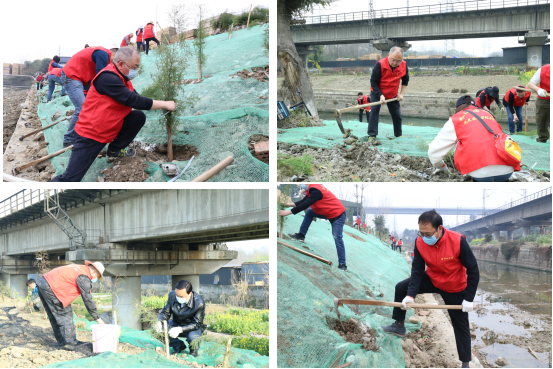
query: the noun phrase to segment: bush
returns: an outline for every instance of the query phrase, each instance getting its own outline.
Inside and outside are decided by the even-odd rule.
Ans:
[[[255,6],[252,10],[250,18],[250,26],[254,21],[261,22],[265,22],[269,21],[269,9],[261,6]],[[246,25],[248,20],[249,10],[248,10],[235,17],[235,25]]]
[[[484,242],[484,238],[480,238],[482,239],[473,239],[471,242],[470,240],[470,245],[480,245]]]
[[[277,154],[277,170],[281,171],[285,175],[289,176],[294,175],[303,175],[301,174],[310,175],[313,173],[314,165],[314,159],[311,155],[304,154],[300,157],[296,157],[289,155],[281,154]]]
[[[530,80],[532,78],[536,71],[536,69],[535,69],[528,71],[519,75],[518,80],[522,82],[520,83],[526,85]]]
[[[213,29],[220,29],[225,31],[228,30],[229,26],[234,22],[235,17],[232,13],[224,12],[219,15],[219,17],[211,21],[211,25]]]
[[[264,356],[269,356],[269,338],[247,337],[237,337],[233,338],[231,346],[242,349],[252,350]]]
[[[504,256],[506,260],[510,260],[511,256],[515,253],[515,251],[519,245],[519,242],[515,241],[507,241],[509,242],[504,242],[500,247],[501,252]]]
[[[269,319],[268,310],[255,311],[240,309],[232,309],[224,313],[216,313],[206,317],[210,323],[210,329],[219,332],[228,333],[234,335],[248,335],[252,333],[256,334],[269,335]]]
[[[487,242],[491,242],[493,238],[494,237],[490,234],[486,234],[484,238],[484,241]]]
[[[156,296],[152,296],[142,297],[142,304],[145,308],[150,309],[154,309],[158,310],[163,308],[166,304],[168,299],[168,295],[166,295],[162,297]]]

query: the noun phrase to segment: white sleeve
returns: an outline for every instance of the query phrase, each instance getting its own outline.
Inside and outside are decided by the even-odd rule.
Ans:
[[[540,74],[541,76],[541,68],[539,68],[531,79],[530,82],[535,83],[533,84],[539,85],[539,84],[541,81]]]
[[[443,159],[451,149],[455,146],[458,141],[453,123],[451,117],[445,124],[438,134],[430,144],[428,151],[428,157],[431,162],[435,167],[439,167],[443,166]]]

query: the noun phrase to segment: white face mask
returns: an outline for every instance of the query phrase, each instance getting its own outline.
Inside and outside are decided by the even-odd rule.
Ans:
[[[187,298],[183,298],[176,296],[177,301],[181,304],[184,304],[188,302],[188,299]]]

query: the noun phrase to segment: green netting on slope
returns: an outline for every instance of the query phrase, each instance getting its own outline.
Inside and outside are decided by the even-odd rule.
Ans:
[[[163,347],[162,343],[153,337],[146,331],[139,331],[123,326],[120,333],[119,342],[126,342],[138,347],[148,348],[148,350],[142,353],[134,355],[119,353],[105,352],[95,356],[86,358],[52,364],[46,367],[65,368],[71,368],[75,367],[84,368],[169,368],[188,367],[167,359],[165,356],[156,354],[155,347]],[[260,368],[269,366],[269,357],[260,355],[254,351],[232,348],[232,353],[229,358],[229,362],[232,367],[249,368]],[[186,356],[185,360],[208,366],[215,366],[223,362],[223,356],[219,353],[224,352],[224,348],[218,344],[213,342],[205,342],[201,344],[198,357]],[[91,331],[91,326],[98,323],[87,321],[86,328],[78,328],[81,330]],[[76,315],[74,314],[74,321],[76,324]]]
[[[262,45],[263,26],[256,26],[248,30],[235,31],[229,41],[227,33],[206,38],[206,49],[207,61],[204,70],[204,83],[186,85],[183,99],[193,95],[199,99],[193,108],[189,109],[179,118],[180,122],[173,133],[173,143],[177,145],[189,144],[199,148],[200,154],[193,161],[190,167],[178,181],[190,181],[228,156],[233,155],[235,159],[234,163],[208,181],[240,182],[245,181],[268,181],[269,166],[253,157],[248,150],[248,138],[255,134],[269,134],[269,126],[268,99],[259,99],[260,96],[269,96],[269,83],[250,79],[243,80],[239,77],[229,77],[238,71],[268,65],[268,58],[264,56]],[[159,114],[154,111],[145,111],[147,122],[135,140],[153,149],[156,144],[166,144],[167,140],[165,128],[158,123]],[[44,127],[52,123],[51,116],[59,110],[62,117],[73,107],[68,97],[60,98],[60,92],[56,91],[51,102],[39,104],[38,113]],[[133,84],[139,93],[151,83],[151,74],[155,72],[155,48],[148,57],[141,53],[142,74],[133,80]],[[44,131],[49,153],[62,149],[63,137],[70,121],[64,121]],[[106,162],[105,157],[95,161],[82,181],[95,181],[103,169],[113,165]],[[159,169],[159,163],[149,163],[146,172],[151,175],[148,181],[166,181],[170,179]],[[57,174],[64,173],[70,155],[69,151],[51,160]],[[197,78],[197,67],[194,60],[187,70],[187,78]],[[182,169],[187,165],[187,161],[175,163]]]
[[[285,242],[300,248],[307,246],[309,251],[333,262],[331,266],[283,246],[278,245],[278,320],[277,325],[278,337],[278,367],[331,367],[350,362],[352,367],[404,367],[404,357],[400,338],[394,335],[384,334],[380,326],[393,322],[391,318],[392,308],[348,305],[339,308],[343,321],[353,318],[370,326],[377,331],[377,345],[381,348],[376,352],[363,350],[360,344],[347,343],[335,331],[330,329],[327,321],[336,319],[333,298],[369,299],[383,301],[393,301],[396,283],[410,276],[410,270],[405,258],[382,243],[376,238],[346,226],[344,230],[367,241],[360,241],[344,233],[348,272],[343,272],[337,269],[337,255],[330,223],[319,220],[312,223],[304,244],[291,239]],[[297,233],[304,217],[298,216],[291,216],[286,219],[284,233]],[[409,332],[420,328],[420,324],[405,324]],[[413,314],[411,310],[406,313],[408,317]]]
[[[383,151],[398,154],[405,154],[410,156],[427,157],[427,144],[431,143],[442,127],[425,127],[402,125],[403,136],[392,140],[386,139],[387,136],[394,137],[393,128],[391,124],[380,123],[378,137],[381,144],[378,148]],[[342,135],[336,121],[324,121],[324,127],[301,127],[278,131],[285,132],[278,135],[278,141],[331,149],[334,145],[343,143]],[[530,167],[537,163],[533,169],[550,171],[550,143],[537,143],[534,137],[515,135],[513,137],[520,146],[523,154],[522,163]],[[352,133],[363,141],[367,141],[367,124],[356,121],[343,122],[344,129],[352,129]]]

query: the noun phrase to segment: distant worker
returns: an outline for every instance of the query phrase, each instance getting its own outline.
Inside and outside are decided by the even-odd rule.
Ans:
[[[398,243],[397,241],[397,249],[401,254],[402,250],[402,243],[403,245],[402,239],[399,239]]]
[[[129,33],[131,34],[126,35],[123,39],[120,45],[120,47],[129,46],[131,45],[132,39],[134,37],[133,33]]]
[[[411,253],[411,258],[413,262],[414,259],[414,249]]]
[[[303,199],[297,202],[289,203],[286,205],[293,208],[290,210],[280,210],[279,216],[287,216],[291,214],[297,214],[302,211],[306,210],[304,219],[298,233],[294,234],[289,234],[289,236],[303,243],[311,224],[314,218],[328,219],[331,225],[339,262],[338,269],[347,271],[345,248],[343,238],[343,229],[346,218],[346,210],[344,206],[337,197],[321,184],[300,184],[301,192],[306,195]]]
[[[528,88],[534,90],[539,95],[535,105],[536,111],[536,121],[538,137],[535,141],[545,143],[549,140],[550,136],[549,130],[550,126],[550,97],[548,96],[550,93],[550,64],[547,64],[538,69],[527,85]]]
[[[101,150],[109,143],[107,150],[107,162],[112,161],[116,158],[131,157],[135,155],[135,149],[125,149],[130,144],[146,122],[146,116],[141,110],[147,110],[166,109],[174,112],[176,105],[174,101],[157,101],[142,96],[135,92],[131,80],[136,77],[140,64],[140,56],[136,49],[129,47],[123,47],[117,51],[113,61],[93,79],[88,96],[84,102],[82,110],[75,128],[75,138],[72,151],[66,171],[52,180],[52,182],[77,182],[81,181]]]
[[[364,232],[366,233],[366,223],[363,223],[362,226]]]
[[[396,251],[396,243],[397,241],[395,237],[393,235],[392,238],[392,250]]]
[[[357,216],[356,223],[356,229],[359,230],[360,230],[361,221],[361,217],[359,216]]]
[[[148,56],[149,49],[149,45],[150,41],[155,41],[159,48],[160,43],[155,36],[154,24],[154,20],[147,23],[147,24],[144,28],[145,49],[146,56],[147,54]]]
[[[199,341],[197,341],[197,346],[192,342],[196,339],[200,338],[205,328],[203,322],[205,315],[205,304],[201,296],[193,290],[192,284],[186,280],[181,280],[175,285],[175,289],[169,293],[167,303],[160,313],[155,328],[158,333],[163,332],[163,326],[162,321],[167,321],[168,329],[168,334],[170,337],[169,345],[173,350],[173,354],[178,354],[186,348],[185,343],[177,337],[183,337],[187,342],[190,349],[190,355],[194,357],[198,357]]]
[[[362,105],[370,103],[370,99],[369,96],[365,95],[361,92],[359,92],[358,95],[357,99],[358,105]],[[363,122],[363,114],[364,110],[366,112],[367,122],[369,122],[369,115],[371,108],[372,107],[368,107],[360,109],[359,110],[359,122]]]
[[[468,94],[459,98],[456,104],[455,114],[448,120],[429,146],[428,153],[428,158],[435,168],[435,174],[441,171],[450,173],[449,169],[442,159],[457,145],[454,156],[455,167],[460,171],[462,175],[469,174],[476,182],[503,182],[508,181],[514,171],[520,171],[520,165],[514,167],[508,164],[498,155],[495,143],[495,138],[473,114],[474,113],[481,119],[498,135],[502,132],[501,126],[489,112],[474,106],[474,102]]]
[[[63,139],[63,148],[73,145],[75,137],[75,125],[79,117],[85,98],[85,92],[90,88],[90,84],[98,72],[105,68],[113,59],[115,55],[114,49],[109,50],[99,46],[86,48],[74,54],[61,71],[61,79],[65,85],[68,95],[75,109]]]
[[[421,214],[418,220],[419,230],[415,243],[414,254],[412,265],[411,277],[396,284],[394,301],[403,303],[403,308],[394,308],[392,316],[394,323],[383,327],[384,332],[396,334],[401,337],[405,337],[406,331],[404,324],[408,304],[413,303],[417,294],[434,293],[440,294],[446,305],[462,305],[462,310],[448,310],[453,328],[459,359],[462,363],[462,368],[468,368],[471,360],[471,339],[469,325],[468,312],[473,311],[473,301],[476,293],[479,280],[479,268],[473,253],[464,235],[444,228],[442,218],[434,209]]]
[[[522,107],[529,102],[531,93],[530,92],[517,90],[516,88],[511,88],[505,95],[502,102],[504,107],[506,107],[508,118],[509,131],[512,136],[516,132],[522,132],[522,122],[524,118],[523,115]],[[523,86],[519,86],[517,87],[526,88]],[[518,125],[516,124],[518,121]]]
[[[43,86],[42,82],[44,78],[42,73],[38,73],[35,79],[37,83],[37,91],[42,89],[43,87]]]
[[[46,312],[59,346],[75,346],[86,344],[86,342],[78,341],[76,337],[76,331],[73,319],[73,312],[71,304],[74,300],[81,296],[87,310],[94,320],[100,324],[104,324],[98,314],[97,309],[92,297],[91,291],[93,283],[104,280],[103,274],[105,268],[101,262],[91,262],[85,259],[85,265],[71,264],[56,268],[48,272],[37,281],[38,294]]]
[[[143,38],[144,34],[144,28],[141,24],[136,31],[136,33],[135,31],[137,37],[136,41],[137,45],[137,51],[140,52],[142,47],[143,52],[144,50],[145,52],[145,46]]]
[[[49,62],[48,72],[52,72],[50,71],[54,68],[63,68],[62,66],[58,64],[60,61],[60,57],[56,55],[55,55],[50,63]]]
[[[489,111],[491,104],[495,101],[499,108],[503,110],[503,106],[500,104],[499,95],[499,90],[497,86],[492,87],[488,87],[480,90],[476,93],[476,106],[480,108],[484,108]]]
[[[65,86],[61,79],[61,75],[62,69],[60,68],[54,68],[48,73],[47,77],[49,86],[49,88],[47,96],[47,102],[50,102],[53,93],[55,89],[55,85],[56,83],[62,86],[61,97],[66,96],[66,93]]]
[[[40,297],[39,297],[35,279],[29,279],[27,282],[27,286],[29,287],[31,291],[30,304],[34,309],[36,312],[40,311],[41,305]]]
[[[376,102],[381,101],[384,105],[384,101],[398,97],[397,101],[390,102],[386,104],[392,118],[395,138],[402,136],[402,121],[400,107],[400,103],[403,99],[404,94],[409,81],[409,76],[407,64],[403,59],[404,50],[400,47],[395,46],[390,49],[388,56],[378,61],[375,65],[373,69],[370,82],[371,86],[370,102]],[[369,119],[368,133],[369,141],[377,136],[378,132],[379,114],[382,105],[378,105],[372,107]],[[401,81],[401,91],[398,92]]]

